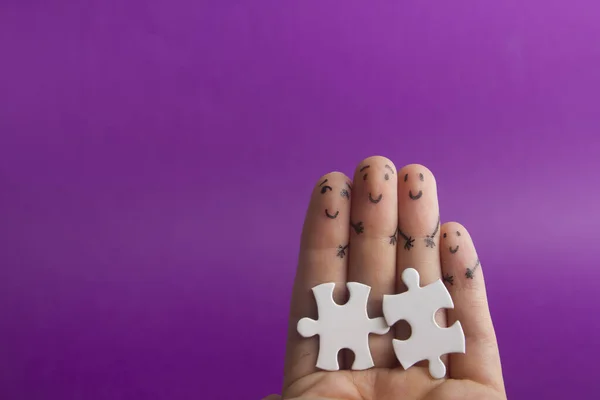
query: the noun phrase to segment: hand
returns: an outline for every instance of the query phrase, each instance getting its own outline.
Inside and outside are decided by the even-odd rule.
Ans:
[[[459,223],[446,223],[440,226],[436,183],[431,171],[420,165],[407,165],[398,172],[391,160],[381,157],[371,157],[361,162],[356,169],[353,182],[344,175],[336,172],[325,175],[316,183],[307,213],[301,239],[299,261],[292,297],[282,399],[324,400],[329,399],[362,400],[391,399],[506,399],[498,347],[488,306],[482,268],[469,233]],[[442,359],[447,367],[446,378],[436,380],[430,377],[427,360],[405,370],[398,363],[392,345],[392,338],[406,339],[411,335],[408,325],[395,324],[387,335],[370,335],[369,340],[375,368],[359,371],[349,370],[353,356],[351,352],[339,352],[340,370],[335,372],[321,371],[315,367],[319,350],[319,337],[303,338],[297,332],[297,323],[302,317],[318,318],[316,305],[311,288],[321,283],[336,282],[334,297],[341,305],[347,300],[345,282],[354,281],[371,286],[368,308],[370,318],[382,316],[382,295],[400,293],[406,289],[401,278],[401,272],[409,266],[418,270],[422,287],[442,278],[452,297],[455,308],[437,311],[436,320],[441,327],[451,326],[457,319],[462,324],[466,341],[466,354],[448,354]],[[282,398],[271,395],[268,400]]]

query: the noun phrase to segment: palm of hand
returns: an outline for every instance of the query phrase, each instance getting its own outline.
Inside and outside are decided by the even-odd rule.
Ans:
[[[457,223],[446,223],[440,226],[439,208],[435,178],[427,168],[414,164],[397,171],[391,161],[382,157],[371,157],[358,164],[353,183],[345,175],[336,172],[325,175],[315,185],[303,228],[298,266],[292,296],[282,399],[312,400],[461,399],[506,399],[498,349],[487,300],[481,265],[470,236],[464,227]],[[334,300],[342,305],[347,299],[346,282],[361,282],[371,287],[368,309],[369,318],[382,316],[382,295],[402,292],[407,289],[401,279],[402,271],[409,267],[417,269],[423,286],[440,279],[446,284],[454,303],[454,309],[438,311],[436,321],[441,327],[450,326],[457,320],[461,322],[466,338],[466,354],[449,354],[441,358],[447,366],[447,378],[431,379],[426,360],[406,370],[399,366],[392,345],[392,338],[406,339],[411,335],[403,324],[394,325],[387,335],[370,335],[368,344],[376,367],[362,371],[349,370],[349,361],[342,352],[339,371],[332,372],[320,371],[315,367],[319,349],[319,340],[316,336],[308,339],[299,336],[296,326],[299,319],[306,317],[317,319],[318,315],[311,288],[322,283],[335,281]],[[268,400],[282,398],[269,395]]]
[[[405,371],[400,368],[393,369],[377,368],[365,371],[351,371],[319,372],[311,374],[294,383],[286,392],[286,399],[295,400],[363,400],[367,399],[380,400],[459,400],[499,400],[504,398],[502,390],[486,386],[471,380],[444,379],[433,380],[429,377],[426,367],[414,367]]]

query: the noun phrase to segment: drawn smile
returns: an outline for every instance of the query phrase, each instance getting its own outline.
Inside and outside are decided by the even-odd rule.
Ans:
[[[327,209],[325,209],[325,213],[328,218],[333,219],[337,218],[337,217],[339,213],[339,211],[336,211],[336,213],[332,215],[329,213]]]
[[[381,194],[376,198],[378,199],[373,199],[371,195],[371,193],[369,193],[369,199],[372,203],[376,204],[380,202],[382,198],[382,194]]]
[[[459,247],[459,245],[457,245],[454,249],[451,247],[449,247],[449,249],[450,253],[454,254],[455,253],[458,251]]]
[[[413,200],[417,200],[422,197],[422,192],[421,190],[416,194],[418,195],[414,195],[413,196],[412,191],[409,190],[409,197]]]

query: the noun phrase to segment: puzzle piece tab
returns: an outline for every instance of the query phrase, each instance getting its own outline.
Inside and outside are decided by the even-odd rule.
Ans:
[[[367,303],[371,287],[360,283],[352,282],[346,284],[350,295],[349,301],[343,305],[338,305],[333,299],[333,294],[335,283],[326,283],[316,286],[312,289],[318,308],[319,319],[302,318],[297,325],[298,332],[304,337],[311,337],[319,334],[319,353],[316,366],[321,369],[332,371],[339,370],[338,354],[341,349],[349,349],[353,351],[355,356],[352,370],[362,370],[372,368],[374,364],[369,347],[369,333],[384,335],[390,330],[383,317],[370,319],[367,312]]]
[[[383,304],[383,312],[387,323],[390,327],[400,320],[405,320],[410,324],[412,333],[410,338],[406,340],[393,339],[393,345],[396,356],[405,370],[421,360],[429,360],[429,369],[431,376],[437,379],[443,378],[446,372],[446,367],[440,358],[443,354],[454,353],[465,353],[465,336],[461,325],[458,320],[450,328],[441,328],[435,323],[434,316],[439,308],[454,308],[452,298],[441,280],[423,287],[419,287],[419,274],[414,268],[408,268],[402,273],[402,278],[409,291],[395,295],[384,295]]]

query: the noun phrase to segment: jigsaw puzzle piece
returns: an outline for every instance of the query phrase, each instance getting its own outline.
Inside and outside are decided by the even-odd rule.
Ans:
[[[446,371],[446,367],[441,360],[441,355],[452,353],[465,353],[465,344],[464,335],[461,324],[458,321],[448,328],[439,328],[436,323],[436,329],[425,330],[425,333],[421,332],[421,336],[414,340],[393,340],[393,347],[399,361],[404,369],[408,369],[419,361],[425,360],[429,360],[429,371],[432,377],[436,379],[444,378]]]
[[[369,286],[355,282],[346,283],[350,296],[348,303],[339,306],[333,299],[333,294],[335,283],[326,283],[316,286],[312,289],[318,309],[319,319],[302,318],[297,325],[298,332],[305,337],[311,337],[319,334],[319,353],[317,361],[317,368],[332,371],[339,370],[337,355],[341,349],[348,349],[353,351],[355,358],[351,369],[358,370],[364,370],[374,366],[369,347],[369,333],[384,334],[390,330],[383,317],[369,319],[367,311],[367,302],[371,290]]]
[[[454,308],[452,298],[440,279],[435,282],[424,287],[419,287],[419,273],[414,269],[410,268],[403,271],[402,278],[408,288],[407,292],[395,295],[384,295],[383,306],[383,312],[387,323],[390,327],[400,320],[406,320],[411,326],[411,337],[405,341],[394,339],[393,346],[397,357],[402,366],[407,369],[421,360],[429,360],[429,370],[432,377],[439,379],[445,375],[446,368],[440,358],[445,353],[465,353],[465,344],[464,333],[459,320],[449,328],[440,328],[435,321],[435,313],[442,308]]]
[[[351,367],[354,370],[365,370],[373,367],[374,363],[369,346],[369,334],[372,333],[382,335],[387,333],[390,329],[383,317],[369,319],[367,311],[367,304],[371,288],[369,286],[355,282],[349,282],[347,286],[350,296],[347,306],[349,311],[348,318],[357,318],[356,325],[348,326],[349,332],[356,331],[360,333],[356,335],[349,335],[344,341],[344,347],[353,351],[354,355],[354,361]]]
[[[355,282],[351,282],[347,284],[350,295],[349,303],[352,302],[352,307],[356,309],[357,315],[359,310],[363,314],[369,326],[367,330],[370,333],[374,333],[379,335],[383,335],[389,332],[390,328],[383,317],[379,317],[371,319],[368,317],[367,308],[367,304],[371,289],[369,286]]]

